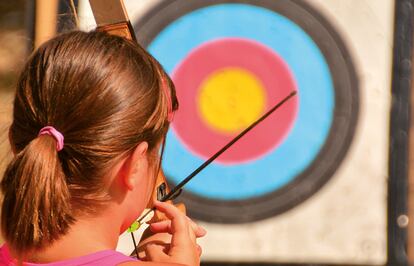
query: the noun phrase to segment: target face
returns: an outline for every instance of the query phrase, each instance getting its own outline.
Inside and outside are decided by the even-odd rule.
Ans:
[[[332,175],[346,152],[354,132],[358,109],[358,92],[354,71],[341,41],[329,24],[313,10],[298,1],[238,1],[179,0],[165,2],[156,7],[134,26],[138,31],[139,40],[164,67],[171,76],[175,84],[180,105],[167,136],[163,165],[164,172],[172,185],[178,183],[234,137],[295,89],[298,94],[250,132],[186,185],[182,196],[192,216],[212,222],[229,223],[247,222],[272,216],[292,208],[316,192]]]

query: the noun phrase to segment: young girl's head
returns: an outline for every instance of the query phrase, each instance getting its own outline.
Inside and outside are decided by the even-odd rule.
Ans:
[[[144,143],[142,150],[148,158],[149,165],[158,165],[158,149],[168,129],[170,115],[178,106],[172,82],[157,61],[139,46],[122,38],[99,32],[72,32],[57,37],[47,42],[31,55],[20,77],[17,87],[13,115],[13,122],[10,128],[9,137],[15,156],[7,168],[1,184],[4,199],[2,209],[1,227],[3,236],[11,247],[17,254],[45,247],[65,234],[76,220],[83,216],[94,215],[105,209],[106,202],[113,196],[109,191],[108,174],[116,163]],[[56,138],[51,135],[39,135],[39,131],[46,126],[52,126],[64,136],[63,150],[58,151]],[[135,209],[135,216],[142,210],[142,206]],[[148,201],[149,196],[142,195]]]

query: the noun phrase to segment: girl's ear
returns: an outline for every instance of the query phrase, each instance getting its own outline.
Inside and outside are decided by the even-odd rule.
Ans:
[[[128,190],[133,190],[138,183],[142,176],[146,177],[148,169],[149,164],[147,155],[148,147],[148,143],[144,141],[145,142],[141,142],[125,160],[121,171],[123,172],[122,177],[124,185],[126,186]]]

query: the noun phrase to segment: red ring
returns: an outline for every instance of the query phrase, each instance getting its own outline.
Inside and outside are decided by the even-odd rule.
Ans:
[[[262,83],[265,89],[266,101],[265,111],[269,109],[292,91],[297,89],[292,74],[287,65],[274,51],[260,43],[250,40],[238,38],[224,38],[205,43],[195,49],[177,66],[172,75],[177,91],[180,107],[174,117],[172,128],[182,143],[192,152],[203,158],[208,158],[233,138],[237,133],[232,135],[224,134],[211,130],[202,120],[198,111],[196,98],[199,93],[201,83],[212,73],[222,68],[235,67],[244,69],[254,74]],[[277,147],[287,135],[292,126],[297,115],[298,107],[298,97],[294,97],[278,110],[255,128],[217,159],[219,163],[230,164],[244,162],[256,159]]]

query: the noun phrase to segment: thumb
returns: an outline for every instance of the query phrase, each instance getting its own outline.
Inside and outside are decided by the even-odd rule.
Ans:
[[[164,252],[165,247],[161,245],[153,244],[147,244],[145,248],[146,255],[146,259],[150,261],[159,262],[163,262],[168,260],[169,258],[169,256]]]

